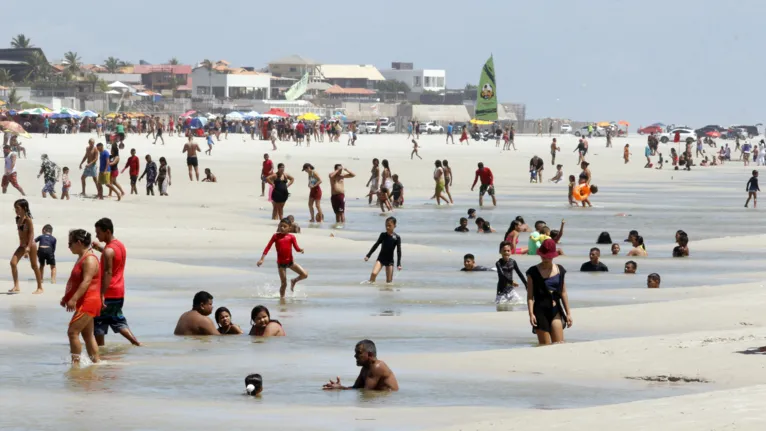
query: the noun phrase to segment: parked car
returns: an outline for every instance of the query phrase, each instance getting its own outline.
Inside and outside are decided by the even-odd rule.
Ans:
[[[593,129],[593,136],[602,137],[600,136],[605,136],[606,132],[604,128],[598,126],[594,126]],[[583,136],[588,136],[588,126],[585,126],[575,131],[574,135],[578,137]]]
[[[757,126],[737,125],[735,126],[731,126],[731,128],[744,129],[744,130],[746,134],[747,138],[751,139],[760,135]]]
[[[357,129],[358,133],[363,134],[367,133],[365,134],[375,133],[377,126],[376,122],[362,122],[358,124]]]
[[[659,139],[662,144],[674,141],[676,132],[680,133],[680,142],[686,142],[687,138],[690,138],[696,142],[697,136],[694,130],[690,128],[677,128],[670,131],[671,132],[661,134]]]
[[[428,122],[426,123],[421,125],[420,129],[421,133],[426,133],[430,134],[435,133],[444,133],[444,127],[435,123],[436,122]]]
[[[708,125],[701,128],[695,130],[696,135],[700,137],[705,137],[708,132],[715,131],[721,134],[722,135],[726,133],[727,131],[728,130],[718,125]]]
[[[384,123],[381,123],[380,129],[380,133],[392,133],[396,132],[396,123],[394,122],[388,122]]]
[[[638,133],[639,135],[648,134],[653,134],[651,133],[658,134],[663,133],[663,130],[664,131],[662,127],[658,125],[652,125],[641,128],[638,129]]]
[[[560,133],[563,134],[567,134],[572,133],[572,126],[569,124],[562,124],[560,129]]]

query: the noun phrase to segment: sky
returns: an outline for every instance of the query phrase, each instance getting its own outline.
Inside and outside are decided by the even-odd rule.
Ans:
[[[760,110],[765,93],[762,83],[766,62],[763,49],[766,0],[715,1],[711,0],[579,0],[518,1],[396,0],[379,1],[354,0],[268,2],[236,0],[213,3],[196,0],[169,2],[134,0],[128,3],[81,0],[63,9],[59,1],[37,0],[33,12],[23,7],[5,8],[0,34],[0,45],[10,46],[10,39],[22,32],[52,60],[61,59],[66,51],[76,51],[85,63],[102,63],[109,55],[138,64],[139,59],[158,65],[176,56],[183,64],[195,64],[204,59],[225,59],[235,66],[264,67],[271,60],[294,54],[327,64],[372,64],[383,70],[393,61],[415,62],[415,68],[446,69],[448,88],[462,88],[468,83],[477,84],[482,65],[490,55],[494,56],[499,101],[527,104],[527,118],[551,117],[593,121],[627,120],[635,127],[659,121],[693,126],[761,123],[766,119]]]

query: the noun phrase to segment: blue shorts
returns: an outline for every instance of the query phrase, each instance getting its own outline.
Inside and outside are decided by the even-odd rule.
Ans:
[[[109,327],[111,327],[113,332],[117,333],[123,329],[129,329],[127,321],[122,312],[122,308],[124,303],[124,298],[117,299],[105,299],[105,308],[101,310],[100,316],[94,318],[94,334],[99,335],[107,335]]]

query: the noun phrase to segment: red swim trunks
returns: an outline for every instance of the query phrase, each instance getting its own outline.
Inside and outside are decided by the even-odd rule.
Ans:
[[[331,196],[331,202],[334,213],[343,213],[345,210],[345,194],[336,194]]]

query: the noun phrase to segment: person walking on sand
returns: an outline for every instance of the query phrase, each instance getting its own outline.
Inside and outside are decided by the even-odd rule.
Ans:
[[[50,266],[51,276],[51,284],[56,284],[56,278],[57,272],[56,267],[55,254],[57,241],[53,234],[53,227],[49,224],[47,224],[43,227],[42,234],[34,239],[35,243],[39,243],[37,250],[37,256],[40,270],[41,278],[44,278],[44,269],[46,264]]]
[[[551,158],[551,165],[554,166],[556,165],[555,161],[556,157],[556,152],[560,152],[560,147],[558,147],[557,140],[556,138],[553,138],[550,148],[552,160]]]
[[[747,208],[751,199],[753,200],[753,204],[755,209],[757,206],[757,192],[760,192],[758,181],[758,176],[759,174],[757,170],[752,170],[752,177],[748,181],[746,185],[746,192],[748,193],[748,197],[745,203],[744,207]]]
[[[376,194],[380,184],[380,174],[379,161],[376,157],[372,161],[371,175],[366,185],[369,189],[370,195],[369,193],[368,205],[372,205],[372,196]]]
[[[422,161],[422,157],[418,154],[418,147],[419,149],[418,143],[417,141],[413,139],[412,141],[413,145],[413,149],[411,153],[411,160],[413,159],[416,154]]]
[[[59,304],[69,312],[74,312],[67,331],[70,347],[71,360],[73,365],[80,365],[82,350],[81,335],[85,343],[87,353],[93,363],[100,362],[97,342],[94,333],[94,320],[100,313],[102,305],[100,288],[101,284],[98,259],[91,249],[91,235],[84,230],[76,229],[69,233],[68,245],[71,252],[78,256],[70,275],[64,295]]]
[[[86,178],[91,177],[97,190],[101,188],[97,180],[97,168],[96,164],[99,158],[99,152],[95,145],[95,141],[92,137],[88,142],[88,146],[86,147],[85,154],[81,161],[79,166],[80,170],[83,170],[83,163],[86,163],[81,179],[82,190],[81,195],[85,197],[86,183]]]
[[[336,224],[345,224],[346,220],[345,215],[345,179],[355,177],[355,174],[345,168],[340,164],[335,164],[333,172],[329,174],[331,189],[331,203],[336,219]]]
[[[163,133],[164,126],[163,121],[159,118],[157,118],[156,125],[156,136],[155,136],[153,144],[157,145],[156,144],[158,138],[162,141],[162,145],[165,145],[164,139],[162,135]]]
[[[377,358],[377,353],[375,344],[370,340],[363,340],[358,342],[355,348],[355,357],[357,366],[361,366],[361,371],[353,386],[347,387],[342,385],[338,376],[335,381],[331,380],[323,386],[323,390],[356,390],[379,391],[398,391],[399,387],[398,382],[393,372],[386,363]]]
[[[448,197],[444,196],[443,192],[445,191],[446,181],[444,171],[441,160],[437,160],[434,162],[435,168],[433,176],[435,183],[435,189],[434,194],[430,199],[436,199],[437,205],[441,205],[441,200],[444,200],[445,204],[449,201]]]
[[[37,255],[37,248],[34,235],[34,229],[31,212],[28,203],[26,199],[20,199],[14,202],[14,209],[16,216],[16,223],[19,240],[19,245],[15,251],[10,261],[11,270],[14,287],[8,293],[16,293],[20,292],[18,275],[18,264],[21,259],[28,257],[37,282],[37,288],[34,294],[39,294],[43,293],[41,272],[39,269],[37,260],[33,257]]]
[[[480,207],[483,206],[483,198],[485,194],[489,194],[493,202],[493,206],[497,206],[493,181],[494,180],[493,175],[490,169],[485,167],[483,163],[479,161],[478,168],[475,173],[475,179],[471,188],[471,191],[473,191],[478,180],[481,179],[481,182],[479,194],[479,201]]]
[[[190,181],[193,181],[192,171],[196,176],[196,180],[199,181],[199,175],[198,158],[197,153],[201,150],[197,143],[193,141],[193,137],[189,135],[188,142],[184,146],[182,152],[187,154],[187,161],[188,173]],[[211,138],[210,134],[208,134],[208,138],[212,139]]]
[[[261,197],[265,197],[265,187],[267,182],[267,178],[271,176],[274,172],[273,163],[269,158],[268,152],[263,155],[264,160],[262,166],[261,180],[262,192]]]
[[[124,196],[124,191],[121,186],[118,182],[117,178],[119,174],[119,164],[120,160],[119,153],[119,149],[116,142],[112,144],[111,152],[109,158],[110,181],[112,186],[119,192],[118,196]],[[110,188],[109,198],[112,194],[112,190]]]
[[[564,343],[564,329],[572,326],[572,316],[569,304],[565,281],[566,270],[560,265],[554,265],[553,259],[559,256],[555,241],[551,239],[545,239],[537,251],[541,259],[541,263],[531,267],[527,271],[527,299],[530,323],[537,336],[540,345],[548,345],[552,343]]]
[[[160,196],[169,196],[167,192],[167,188],[172,185],[171,169],[164,157],[160,157],[160,165],[158,171],[157,183],[160,192]]]
[[[470,144],[468,136],[468,129],[467,125],[463,125],[461,129],[461,136],[459,140],[460,143],[466,142],[467,145],[471,145]]]
[[[156,163],[152,161],[150,154],[145,156],[146,163],[144,171],[141,176],[138,180],[140,182],[145,176],[147,177],[146,192],[147,196],[150,195],[154,196],[154,186],[157,176],[157,168]]]
[[[37,177],[44,176],[44,186],[42,190],[42,197],[46,198],[49,193],[52,199],[57,199],[55,188],[56,183],[60,175],[60,168],[48,158],[47,154],[41,154],[41,167]]]
[[[119,240],[114,237],[114,227],[112,221],[108,218],[102,218],[95,223],[95,230],[97,238],[104,243],[92,242],[92,248],[102,253],[100,264],[100,270],[102,307],[101,314],[94,321],[94,333],[99,346],[104,346],[104,339],[108,332],[110,326],[113,332],[119,333],[135,346],[141,345],[131,331],[122,310],[124,304],[125,290],[124,272],[127,254],[125,246]]]
[[[374,284],[381,269],[385,268],[386,272],[386,282],[390,284],[393,280],[394,256],[394,251],[396,251],[396,265],[399,272],[402,268],[401,263],[401,237],[394,232],[397,221],[395,217],[387,217],[385,224],[386,231],[380,234],[376,242],[365,257],[363,261],[367,262],[376,249],[381,245],[381,250],[370,276],[369,282]]]
[[[312,164],[305,163],[302,170],[307,173],[308,177],[309,196],[308,203],[310,214],[310,223],[318,222],[319,223],[323,221],[323,214],[320,207],[320,203],[322,196],[322,191],[320,186],[322,181]],[[315,218],[314,205],[316,206],[316,216]]]
[[[213,138],[213,134],[209,131],[206,136],[206,142],[208,146],[208,150],[205,150],[205,154],[210,155],[211,157],[213,147],[215,144],[215,142]],[[189,138],[191,142],[192,137],[190,136]]]
[[[110,155],[109,151],[105,150],[103,143],[98,143],[96,147],[99,154],[99,192],[98,199],[103,201],[104,197],[103,193],[104,191],[104,187],[108,188],[111,192],[115,192],[119,202],[121,199],[121,194],[111,183],[111,178]]]
[[[295,286],[298,282],[307,278],[308,274],[302,267],[294,262],[292,254],[292,249],[302,254],[306,251],[300,248],[294,235],[288,233],[290,228],[290,223],[288,219],[282,219],[279,224],[279,231],[273,235],[263,252],[261,259],[257,263],[258,268],[262,265],[272,245],[276,245],[278,270],[280,281],[280,298],[285,298],[287,278],[286,271],[288,268],[299,275],[291,280],[291,292],[294,291]]]
[[[455,144],[454,139],[454,133],[453,135],[454,130],[454,126],[452,122],[448,123],[446,139],[446,144],[450,144],[449,143],[451,139],[453,145]]]
[[[18,190],[22,196],[26,195],[17,181],[17,177],[16,164],[17,158],[15,154],[11,152],[11,148],[8,144],[3,146],[4,160],[4,173],[2,179],[2,193],[5,194],[9,184]]]
[[[130,152],[131,156],[127,159],[126,163],[121,172],[124,173],[125,169],[129,169],[129,173],[131,190],[130,194],[134,194],[138,195],[137,188],[137,184],[138,176],[140,168],[140,163],[139,159],[136,155],[136,150],[131,148]]]

